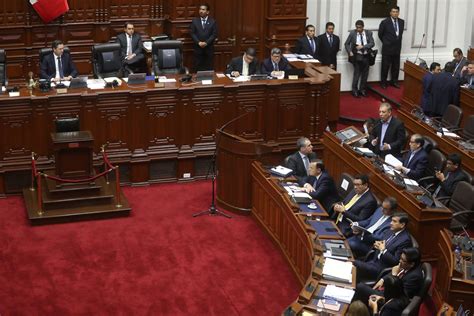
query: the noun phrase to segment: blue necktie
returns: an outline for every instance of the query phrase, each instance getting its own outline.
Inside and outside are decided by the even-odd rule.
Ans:
[[[311,50],[314,55],[315,49],[315,45],[313,37],[312,39],[311,37],[310,42]]]
[[[395,20],[394,18],[393,23],[396,34],[398,31],[398,26],[396,18]]]
[[[64,74],[62,65],[61,58],[59,57],[57,57],[58,63],[58,70],[60,77],[60,78],[64,78]]]

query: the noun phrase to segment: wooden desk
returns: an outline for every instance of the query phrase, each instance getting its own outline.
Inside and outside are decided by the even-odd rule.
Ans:
[[[398,112],[398,117],[404,122],[405,126],[410,133],[417,133],[423,135],[429,136],[438,143],[439,149],[446,155],[452,153],[457,153],[461,155],[462,163],[462,167],[471,174],[474,174],[474,153],[467,151],[460,147],[456,141],[448,137],[439,137],[436,133],[436,131],[427,124],[421,121],[409,112],[404,109],[400,109]]]
[[[399,209],[405,211],[409,217],[409,221],[408,228],[411,234],[415,237],[419,244],[423,260],[432,262],[438,260],[439,250],[433,247],[433,236],[437,236],[440,229],[448,227],[453,213],[447,208],[442,209],[424,208],[420,202],[411,194],[402,189],[398,188],[388,176],[375,168],[369,160],[355,153],[352,149],[345,145],[341,145],[340,140],[331,133],[325,131],[323,140],[324,150],[323,160],[329,173],[334,176],[342,174],[344,172],[351,174],[366,174],[370,176],[370,188],[378,197],[383,198],[389,196],[395,197],[398,201]]]
[[[319,140],[327,126],[329,87],[331,78],[327,75],[317,73],[314,77],[296,80],[265,80],[236,83],[227,78],[215,78],[212,85],[172,83],[166,83],[164,88],[155,88],[152,80],[143,85],[129,86],[124,83],[118,88],[106,88],[101,90],[79,89],[70,89],[67,94],[42,93],[38,90],[29,91],[22,88],[20,97],[9,97],[5,93],[0,95],[0,196],[21,191],[28,184],[31,152],[39,154],[38,166],[42,169],[53,169],[54,165],[49,148],[49,134],[54,131],[53,121],[56,116],[80,117],[81,130],[89,130],[95,137],[94,152],[98,154],[101,145],[105,144],[113,162],[120,164],[123,183],[142,185],[151,183],[202,178],[207,174],[209,160],[215,149],[216,128],[244,113],[250,113],[245,118],[234,123],[226,131],[252,141],[272,143],[275,162],[281,161],[286,154],[294,151],[296,138],[304,135],[310,138],[317,150],[323,148]],[[97,163],[99,158],[95,156],[93,160]]]
[[[439,250],[440,255],[437,266],[437,273],[433,296],[434,301],[438,309],[442,306],[443,302],[448,302],[456,311],[461,303],[463,306],[464,310],[474,310],[474,303],[473,299],[474,295],[474,281],[466,279],[462,277],[454,275],[454,270],[455,260],[449,231],[446,228],[440,231],[437,245]]]
[[[422,79],[427,72],[426,70],[407,60],[404,65],[404,70],[405,74],[403,88],[403,94],[401,104],[401,108],[410,112],[415,105],[420,106],[421,98],[423,92]],[[460,106],[463,111],[463,117],[460,126],[463,127],[467,117],[474,114],[474,90],[464,88],[460,88]]]

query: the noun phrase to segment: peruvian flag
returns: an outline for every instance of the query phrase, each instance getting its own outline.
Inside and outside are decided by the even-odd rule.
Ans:
[[[31,4],[37,13],[44,22],[48,23],[52,21],[69,10],[69,6],[68,5],[67,0],[29,0]]]

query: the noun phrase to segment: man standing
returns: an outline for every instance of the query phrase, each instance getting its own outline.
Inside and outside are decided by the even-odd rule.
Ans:
[[[145,57],[143,53],[143,48],[142,41],[140,35],[134,32],[134,27],[133,23],[127,22],[124,25],[124,32],[117,35],[116,42],[120,44],[121,48],[121,57],[123,65],[124,72],[124,76],[139,71],[143,68],[143,65]]]
[[[422,79],[423,92],[421,102],[421,107],[423,110],[425,112],[429,110],[431,106],[431,100],[430,91],[433,78],[433,76],[440,73],[441,71],[440,63],[434,62],[430,65],[430,71],[425,74]]]
[[[390,16],[380,22],[378,33],[378,37],[382,42],[382,56],[381,79],[381,87],[385,89],[388,83],[387,80],[389,68],[391,71],[391,85],[399,89],[398,79],[400,66],[400,56],[403,32],[404,30],[404,20],[399,18],[399,7],[397,6],[391,7]]]
[[[304,137],[300,137],[297,141],[297,145],[298,151],[287,158],[285,164],[287,168],[293,170],[293,175],[297,179],[299,184],[303,186],[306,181],[306,179],[309,175],[310,162],[316,159],[316,155],[313,151],[313,148],[311,142],[308,138]]]
[[[235,57],[231,61],[227,66],[225,73],[229,74],[233,77],[238,77],[241,75],[248,76],[260,73],[260,69],[258,61],[256,57],[256,51],[253,47],[249,47],[242,56]]]
[[[190,34],[194,43],[194,68],[195,72],[199,71],[212,70],[213,68],[214,46],[214,42],[217,37],[217,25],[215,20],[209,16],[210,7],[208,3],[199,5],[199,17],[193,18],[190,28]]]
[[[459,80],[453,76],[453,72],[455,68],[455,64],[452,62],[448,62],[445,66],[444,70],[439,74],[433,77],[430,89],[430,93],[431,99],[430,106],[425,113],[430,116],[443,116],[449,104],[459,105]]]
[[[78,73],[70,55],[68,53],[64,53],[64,49],[65,47],[62,41],[58,40],[54,40],[52,43],[52,53],[45,56],[42,61],[40,67],[40,79],[49,79],[54,82],[69,80],[74,77],[76,77]]]
[[[305,29],[305,35],[297,40],[296,44],[295,45],[294,53],[299,54],[305,54],[313,56],[313,58],[317,59],[318,57],[318,49],[315,36],[315,27],[312,25],[307,25]]]
[[[364,22],[361,20],[357,20],[355,24],[356,29],[351,31],[345,43],[345,48],[349,56],[349,61],[354,65],[354,71],[352,83],[352,94],[354,97],[367,96],[366,88],[369,69],[369,50],[375,45],[372,32],[368,30],[364,30]]]
[[[318,58],[322,65],[328,66],[335,70],[337,69],[337,54],[340,49],[340,40],[338,36],[333,34],[335,26],[333,22],[326,22],[326,32],[322,34],[317,37]]]
[[[265,59],[262,63],[261,70],[262,74],[266,74],[271,76],[276,77],[283,71],[285,71],[291,68],[287,59],[283,57],[280,49],[275,47],[271,50],[271,54],[270,58]]]
[[[379,114],[380,120],[378,124],[373,128],[371,137],[373,138],[370,143],[369,148],[375,153],[383,157],[388,154],[392,154],[396,157],[400,157],[402,148],[403,148],[406,142],[405,128],[403,122],[392,116],[392,109],[389,103],[382,103],[379,108]]]

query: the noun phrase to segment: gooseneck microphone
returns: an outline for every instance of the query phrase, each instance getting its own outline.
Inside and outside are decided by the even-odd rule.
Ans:
[[[435,57],[435,44],[434,46],[435,41],[433,38],[432,43],[432,54],[433,60],[432,62],[436,61],[435,60],[434,55]]]
[[[426,34],[424,32],[421,40],[415,60],[414,64],[415,62],[415,65],[418,59],[419,55],[422,45],[424,39]]]

